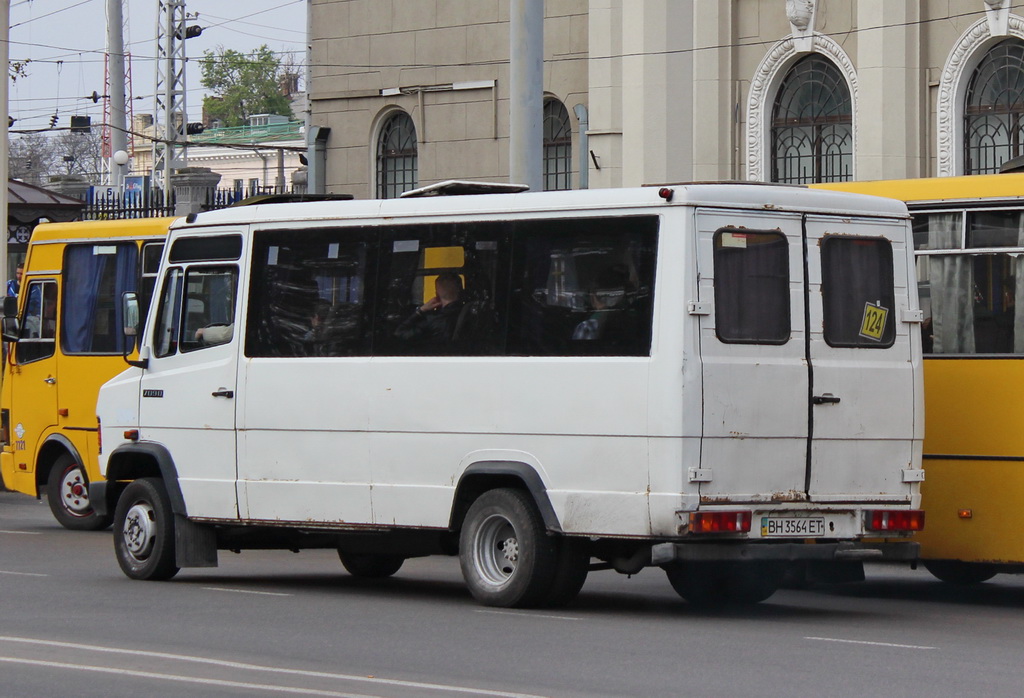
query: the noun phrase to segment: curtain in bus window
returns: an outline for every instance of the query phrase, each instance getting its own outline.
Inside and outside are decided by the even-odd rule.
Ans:
[[[98,245],[92,244],[68,246],[65,253],[64,268],[63,310],[61,328],[62,351],[68,354],[95,353],[119,353],[123,351],[124,337],[121,328],[123,322],[120,298],[123,293],[136,290],[138,277],[137,260],[138,252],[134,243],[113,245]]]
[[[716,334],[722,342],[776,344],[783,344],[789,340],[791,331],[790,325],[788,248],[785,236],[779,233],[730,230],[721,230],[715,233],[714,244],[715,316]]]
[[[1014,278],[1013,303],[1013,353],[1024,353],[1024,313],[1017,310],[1024,307],[1024,265],[1024,254],[1017,253],[1012,255],[1013,259]],[[1017,243],[1018,247],[1024,247],[1024,214],[1018,219],[1017,234]]]
[[[970,258],[963,255],[933,255],[927,257],[928,275],[930,282],[930,300],[931,320],[930,327],[927,320],[922,330],[925,337],[925,351],[931,338],[931,351],[936,354],[949,353],[975,353],[974,320],[974,294],[973,272]],[[945,213],[928,215],[928,248],[932,250],[961,249],[961,213]]]
[[[886,348],[894,344],[896,317],[892,246],[888,240],[881,238],[862,238],[829,236],[823,239],[821,246],[823,312],[824,337],[827,345],[836,347]]]

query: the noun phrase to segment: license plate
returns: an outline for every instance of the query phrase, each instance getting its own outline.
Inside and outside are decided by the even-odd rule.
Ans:
[[[821,517],[761,517],[761,537],[819,537],[825,535],[825,519]]]

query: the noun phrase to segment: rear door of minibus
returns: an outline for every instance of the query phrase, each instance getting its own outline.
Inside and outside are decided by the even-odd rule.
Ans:
[[[911,491],[902,472],[913,462],[915,367],[907,316],[909,288],[905,246],[906,222],[899,219],[875,220],[703,209],[697,213],[699,283],[698,300],[689,311],[699,316],[704,407],[700,468],[689,474],[699,484],[702,502],[909,501]]]

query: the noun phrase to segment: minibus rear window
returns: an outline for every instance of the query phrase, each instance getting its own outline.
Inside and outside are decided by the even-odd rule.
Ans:
[[[839,347],[888,348],[895,342],[895,311],[893,257],[891,242],[882,238],[832,237],[824,238],[821,248],[823,305],[824,309],[824,338],[829,346]]]
[[[242,247],[242,239],[240,235],[223,235],[221,236],[209,236],[180,238],[173,243],[170,254],[170,263],[177,263],[203,261],[227,261],[240,259]]]
[[[723,229],[716,232],[714,239],[715,309],[716,334],[723,343],[785,344],[789,340],[791,331],[789,280],[789,251],[785,235],[779,232]]]

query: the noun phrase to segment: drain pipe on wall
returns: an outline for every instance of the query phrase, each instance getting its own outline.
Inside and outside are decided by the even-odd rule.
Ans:
[[[589,125],[587,108],[582,104],[577,104],[572,108],[579,122],[579,162],[578,189],[589,189],[589,156],[588,135]]]

